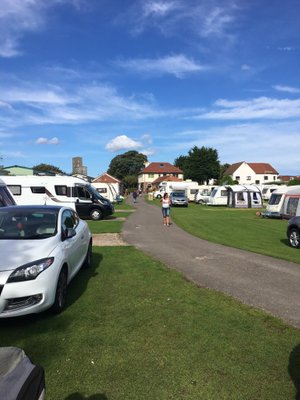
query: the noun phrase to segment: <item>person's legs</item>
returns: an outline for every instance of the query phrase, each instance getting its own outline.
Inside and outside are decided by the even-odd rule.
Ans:
[[[164,208],[162,208],[163,220],[163,225],[167,225],[167,218],[166,209]]]
[[[166,214],[166,225],[169,226],[170,224],[170,216],[169,218],[170,209],[169,208],[165,210],[167,211]]]

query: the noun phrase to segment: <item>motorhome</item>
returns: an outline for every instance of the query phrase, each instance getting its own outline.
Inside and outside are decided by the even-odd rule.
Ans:
[[[68,206],[76,210],[79,216],[82,218],[98,220],[110,215],[114,212],[114,208],[111,202],[100,195],[94,187],[86,181],[80,178],[69,176],[3,176],[2,179],[6,184],[8,188],[11,192],[17,205],[29,205],[48,204]]]
[[[207,205],[214,206],[225,205],[226,207],[228,200],[228,191],[227,187],[223,186],[218,186],[214,188],[211,193],[208,200]]]
[[[158,190],[154,192],[154,198],[162,198],[164,194],[165,193],[166,193],[170,194],[171,192],[178,191],[184,191],[186,196],[187,196],[189,201],[194,201],[195,196],[196,192],[199,188],[199,187],[198,183],[190,180],[185,180],[187,181],[164,181],[160,183]]]
[[[263,208],[263,201],[261,192],[259,187],[252,185],[231,185],[226,187],[228,191],[227,202],[227,206],[234,208]]]
[[[4,181],[1,178],[0,180],[0,207],[15,205],[16,205],[16,203],[12,195]]]
[[[300,186],[296,185],[298,186],[282,186],[278,187],[275,191],[273,191],[266,207],[266,211],[262,214],[263,217],[274,218],[282,218],[286,195],[289,191],[300,191]]]

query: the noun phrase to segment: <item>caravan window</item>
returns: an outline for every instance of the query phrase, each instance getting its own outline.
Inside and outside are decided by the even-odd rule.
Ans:
[[[227,197],[228,191],[226,190],[221,190],[221,196],[223,197]]]
[[[70,197],[69,194],[68,187],[65,185],[55,185],[55,191],[56,195],[66,196]]]
[[[31,192],[33,193],[40,194],[44,194],[45,192],[45,187],[41,186],[37,187],[31,187]]]
[[[17,196],[21,195],[21,186],[19,185],[7,185],[7,187],[8,187],[12,194]]]
[[[296,212],[299,201],[299,198],[290,197],[288,201],[286,213],[289,215],[293,216],[296,215]]]
[[[282,197],[282,194],[277,194],[273,193],[270,198],[268,204],[271,205],[277,205],[279,204]]]

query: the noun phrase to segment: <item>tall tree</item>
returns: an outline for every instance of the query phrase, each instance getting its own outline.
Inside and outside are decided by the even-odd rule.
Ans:
[[[143,167],[145,162],[147,162],[147,156],[143,154],[136,151],[129,151],[113,158],[111,161],[107,172],[118,179],[123,180],[127,176],[131,176],[133,175],[137,177],[138,174]]]
[[[42,163],[32,167],[34,171],[42,173],[48,173],[61,174],[65,174],[61,169],[55,166],[48,164],[46,164]]]
[[[211,179],[218,179],[220,172],[220,163],[218,158],[218,154],[217,150],[212,148],[208,148],[203,146],[200,148],[195,146],[189,151],[187,156],[181,156],[174,160],[178,163],[178,167],[181,163],[181,169],[183,170],[185,178],[191,179],[198,182],[200,184],[207,182]]]

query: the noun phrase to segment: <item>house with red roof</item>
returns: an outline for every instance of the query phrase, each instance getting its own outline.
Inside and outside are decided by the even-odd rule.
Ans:
[[[239,184],[268,184],[279,181],[279,173],[268,163],[248,163],[244,161],[230,165],[224,173],[224,176],[230,176],[234,180],[239,182]]]
[[[155,188],[161,181],[166,180],[175,180],[173,181],[183,180],[183,171],[179,168],[167,162],[153,162],[151,163],[147,163],[143,169],[142,169],[138,175],[138,183],[139,187],[144,191]]]
[[[116,201],[116,197],[121,194],[122,187],[121,182],[121,181],[107,173],[105,173],[101,175],[92,180],[91,184],[95,187],[100,194],[111,201]]]

